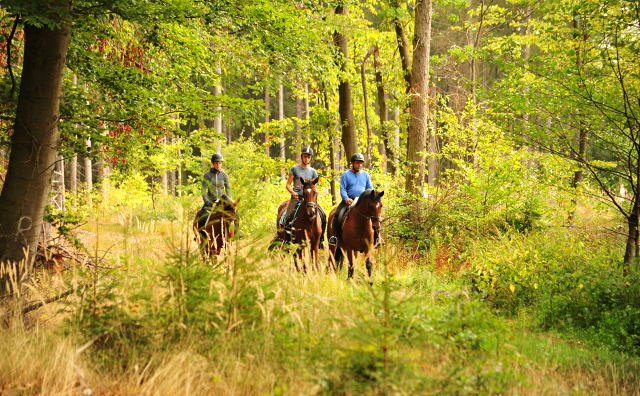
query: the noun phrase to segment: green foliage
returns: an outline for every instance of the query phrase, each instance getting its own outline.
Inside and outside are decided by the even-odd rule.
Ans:
[[[506,236],[491,243],[477,242],[474,247],[474,264],[464,273],[467,280],[496,308],[507,315],[514,315],[523,309],[529,309],[543,326],[581,332],[595,343],[635,354],[640,353],[638,330],[640,326],[640,315],[638,275],[633,272],[627,277],[623,276],[624,267],[614,259],[616,250],[611,237],[600,233],[577,234],[548,231],[544,233],[533,233],[522,236]]]

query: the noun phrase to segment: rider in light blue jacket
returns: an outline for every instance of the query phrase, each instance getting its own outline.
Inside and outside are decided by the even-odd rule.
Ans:
[[[341,235],[338,222],[338,215],[344,207],[352,204],[355,198],[359,197],[366,189],[374,189],[370,177],[368,173],[362,169],[364,162],[364,155],[357,153],[351,157],[352,168],[342,173],[340,184],[340,192],[342,201],[336,210],[332,224],[333,234],[329,241],[329,245],[336,246],[338,242],[337,236]]]

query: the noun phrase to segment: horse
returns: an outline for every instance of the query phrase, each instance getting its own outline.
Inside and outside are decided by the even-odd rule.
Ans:
[[[342,237],[339,238],[337,246],[330,246],[330,252],[333,269],[335,270],[338,264],[341,268],[345,251],[349,262],[348,279],[352,278],[354,271],[353,263],[357,258],[359,252],[366,254],[366,267],[368,272],[369,282],[372,286],[372,277],[373,263],[371,258],[374,247],[374,238],[375,234],[380,232],[381,223],[382,199],[384,191],[380,192],[370,189],[363,192],[358,199],[357,203],[353,207],[342,227]],[[333,219],[336,214],[337,207],[331,211],[328,221],[329,225],[333,225]],[[329,238],[334,235],[334,229],[330,226],[327,231]]]
[[[290,233],[291,241],[300,244],[302,248],[308,248],[311,254],[311,258],[316,268],[318,268],[318,255],[319,243],[322,232],[322,221],[319,212],[319,206],[317,201],[318,193],[316,186],[319,180],[319,176],[311,180],[300,179],[303,185],[303,200],[298,210],[300,212],[296,217],[293,223],[293,228]],[[278,209],[278,215],[276,221],[277,231],[277,236],[272,246],[279,244],[282,246],[287,242],[287,230],[285,230],[285,224],[281,224],[281,220],[289,203],[289,200],[282,202]],[[298,271],[298,261],[302,261],[303,249],[298,249],[295,264]],[[306,267],[303,263],[303,270],[306,271]],[[303,207],[306,211],[302,213]]]
[[[204,226],[199,226],[199,223],[203,209],[197,209],[193,225],[196,236],[205,237],[200,239],[200,245],[205,255],[212,256],[213,254],[220,255],[223,249],[229,245],[229,241],[234,238],[235,232],[235,221],[237,217],[237,203],[233,201],[230,197],[225,194],[220,197],[218,202],[212,207],[210,212],[202,215],[207,217]]]

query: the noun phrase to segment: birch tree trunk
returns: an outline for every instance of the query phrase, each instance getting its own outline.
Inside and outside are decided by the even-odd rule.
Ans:
[[[40,230],[42,229],[44,212],[48,199],[55,162],[58,156],[59,132],[57,127],[63,74],[70,37],[70,27],[63,22],[59,28],[35,27],[27,23],[24,28],[24,50],[23,67],[14,126],[14,133],[11,137],[11,149],[6,177],[0,197],[0,262],[4,263],[0,272],[0,294],[19,292],[21,282],[28,280],[32,263],[35,256]],[[9,281],[10,276],[18,282]]]
[[[428,129],[428,96],[431,26],[432,4],[431,0],[418,0],[415,10],[414,47],[412,66],[410,120],[407,147],[408,172],[406,178],[405,190],[412,193],[417,194],[422,192],[424,181],[425,160],[423,152],[426,148],[426,140]]]
[[[65,174],[64,157],[59,154],[56,164],[56,171],[58,174],[58,193],[57,200],[58,206],[63,212],[65,209]]]
[[[264,122],[267,123],[270,121],[270,99],[268,86],[265,86],[264,92],[265,114],[264,118]],[[264,135],[265,143],[265,153],[268,158],[270,155],[269,144],[269,137],[268,133],[265,132],[265,137]]]
[[[74,192],[78,191],[77,190],[77,183],[78,175],[77,177],[78,158],[77,154],[72,157],[71,161],[70,178],[70,190]]]

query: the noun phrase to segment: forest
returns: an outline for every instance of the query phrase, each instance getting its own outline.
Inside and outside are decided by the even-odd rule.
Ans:
[[[0,0],[0,395],[640,395],[640,12],[640,1],[629,0]],[[373,188],[358,185],[363,175]]]

